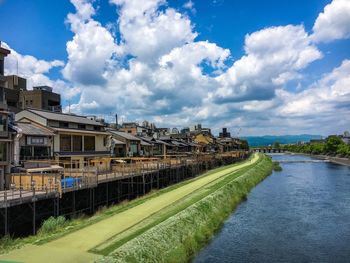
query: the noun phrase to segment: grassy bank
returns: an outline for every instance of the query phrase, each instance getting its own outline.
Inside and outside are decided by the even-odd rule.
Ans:
[[[99,261],[102,262],[185,262],[192,258],[195,253],[204,246],[236,206],[244,199],[253,187],[271,173],[272,169],[272,163],[270,158],[263,156],[261,161],[238,177],[228,182],[209,195],[190,206],[173,216],[162,222],[121,246]]]
[[[181,182],[163,189],[154,191],[140,198],[130,201],[126,201],[120,204],[112,206],[108,208],[103,208],[100,210],[92,217],[82,216],[69,220],[65,220],[61,216],[57,219],[50,218],[45,222],[43,224],[37,235],[24,238],[13,239],[8,237],[3,238],[0,242],[0,254],[7,252],[12,249],[21,247],[28,244],[42,245],[54,240],[56,240],[99,222],[105,220],[123,212],[133,208],[160,196],[203,178],[226,170],[232,168],[239,166],[242,163],[237,163],[211,170],[198,177]],[[141,230],[144,231],[145,227]]]

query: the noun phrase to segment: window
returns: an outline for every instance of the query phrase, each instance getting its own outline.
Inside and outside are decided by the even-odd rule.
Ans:
[[[73,152],[81,152],[82,150],[82,136],[77,135],[73,135],[75,136],[72,136],[73,142]]]
[[[96,131],[100,131],[101,129],[101,127],[99,126],[94,126],[94,130]]]
[[[60,135],[60,151],[65,152],[70,152],[72,147],[70,146],[72,146],[71,137],[70,135]]]
[[[7,143],[1,142],[0,143],[0,161],[3,162],[7,161]]]
[[[86,125],[84,124],[78,124],[78,129],[86,129]]]
[[[84,151],[95,151],[95,136],[84,136]]]
[[[69,126],[70,125],[66,122],[59,122],[59,127],[62,128],[68,128]]]
[[[43,137],[28,137],[27,144],[32,145],[46,145],[47,143],[47,138]]]
[[[39,158],[46,158],[50,156],[50,147],[36,146],[33,147],[34,157]]]
[[[0,115],[0,132],[3,131],[7,131],[7,116],[5,115]]]
[[[32,147],[30,146],[22,146],[20,152],[20,160],[26,160],[31,159],[32,155]]]

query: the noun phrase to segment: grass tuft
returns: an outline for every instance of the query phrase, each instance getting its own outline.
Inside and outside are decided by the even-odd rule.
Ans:
[[[61,216],[56,217],[56,218],[51,216],[46,220],[43,222],[41,227],[39,230],[39,235],[42,234],[51,234],[56,232],[62,229],[66,226],[68,222],[65,217]]]

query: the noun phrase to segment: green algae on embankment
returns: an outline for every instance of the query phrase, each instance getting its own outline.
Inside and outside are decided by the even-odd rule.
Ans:
[[[109,254],[97,262],[185,262],[190,260],[208,241],[212,236],[220,227],[224,221],[241,201],[245,199],[250,190],[272,172],[272,162],[269,157],[263,156],[257,164],[240,176],[229,182],[211,194],[182,211],[126,243]]]

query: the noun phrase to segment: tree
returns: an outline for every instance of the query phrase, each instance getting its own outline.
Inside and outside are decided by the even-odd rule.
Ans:
[[[277,140],[276,142],[274,142],[272,147],[278,149],[280,148],[280,144]]]
[[[325,149],[327,153],[336,153],[339,145],[340,145],[344,144],[342,140],[337,136],[333,135],[328,137],[326,142]]]

